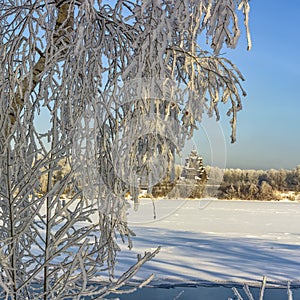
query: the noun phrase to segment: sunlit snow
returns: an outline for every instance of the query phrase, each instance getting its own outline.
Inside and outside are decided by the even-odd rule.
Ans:
[[[136,258],[136,254],[157,246],[161,245],[163,250],[140,270],[136,279],[143,278],[155,272],[155,282],[160,283],[201,281],[250,283],[254,284],[260,282],[264,274],[268,277],[268,282],[285,283],[289,280],[295,282],[300,280],[300,204],[288,202],[230,201],[218,200],[159,200],[155,201],[156,220],[153,219],[153,205],[151,200],[143,199],[137,213],[133,209],[129,211],[129,224],[136,234],[133,250],[129,251],[124,247],[118,259],[117,271],[121,272],[131,265]]]

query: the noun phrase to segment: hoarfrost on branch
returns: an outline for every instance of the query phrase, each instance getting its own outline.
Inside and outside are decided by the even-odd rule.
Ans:
[[[132,247],[131,237],[134,233],[127,227],[126,212],[128,205],[125,195],[129,192],[136,202],[140,178],[144,179],[150,187],[167,172],[172,173],[175,154],[180,152],[186,139],[192,136],[197,122],[201,122],[203,112],[219,119],[218,104],[228,102],[233,142],[235,138],[236,116],[241,107],[241,95],[246,95],[240,83],[244,79],[233,63],[219,54],[223,46],[234,48],[240,35],[238,15],[243,15],[249,49],[251,45],[248,22],[249,5],[247,0],[133,1],[115,1],[108,4],[101,1],[81,0],[58,1],[34,0],[0,1],[0,219],[0,280],[1,296],[12,299],[78,299],[83,296],[102,297],[126,284],[142,264],[159,252],[148,252],[121,277],[99,287],[89,284],[95,276],[105,274],[113,279],[119,238]],[[213,52],[204,51],[198,43],[200,36],[205,36]]]

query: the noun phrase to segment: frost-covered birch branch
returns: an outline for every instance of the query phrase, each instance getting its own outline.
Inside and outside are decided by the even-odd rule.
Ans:
[[[181,151],[187,138],[191,137],[204,112],[219,118],[218,106],[222,103],[229,106],[228,113],[231,117],[232,137],[234,142],[237,112],[241,109],[241,95],[245,94],[241,84],[243,77],[233,63],[220,55],[222,47],[235,48],[240,34],[238,18],[243,15],[249,47],[251,47],[249,28],[249,5],[247,0],[207,1],[200,0],[180,1],[167,0],[157,1],[112,1],[108,4],[86,0],[57,1],[39,0],[33,2],[21,1],[1,1],[0,6],[0,247],[1,296],[13,299],[53,299],[78,298],[85,295],[97,297],[99,289],[88,285],[98,274],[113,277],[119,247],[118,240],[128,243],[131,249],[133,232],[128,228],[126,213],[129,203],[125,196],[128,192],[138,204],[138,189],[142,180],[150,187],[168,173],[173,179],[175,155]],[[144,262],[153,257],[155,253],[149,253],[104,293],[106,294],[128,282]],[[200,35],[205,35],[213,53],[205,52],[199,43]]]

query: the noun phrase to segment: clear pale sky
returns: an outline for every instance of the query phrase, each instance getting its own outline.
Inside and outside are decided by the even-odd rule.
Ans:
[[[299,29],[300,5],[300,0],[279,1],[269,0],[250,0],[251,7],[250,22],[253,46],[252,51],[246,51],[246,37],[244,32],[241,34],[239,46],[234,50],[224,50],[225,54],[237,65],[246,79],[244,86],[248,95],[243,102],[243,110],[238,113],[237,140],[235,144],[230,144],[230,127],[228,123],[228,117],[223,113],[221,117],[221,125],[226,141],[226,167],[230,168],[253,169],[278,169],[282,168],[291,169],[300,164],[300,98],[299,94],[300,82],[300,33]],[[205,151],[201,152],[201,145],[199,150],[205,161],[206,157]]]

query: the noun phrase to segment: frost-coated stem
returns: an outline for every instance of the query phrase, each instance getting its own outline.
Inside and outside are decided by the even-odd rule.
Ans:
[[[10,164],[11,156],[11,148],[9,147],[8,146],[6,158],[7,159],[6,163],[7,171],[6,169],[7,175],[7,188],[6,188],[8,196],[9,208],[9,224],[10,234],[8,247],[9,251],[10,261],[10,268],[11,276],[13,284],[13,290],[12,299],[16,299],[17,283],[17,265],[16,261],[17,259],[16,248],[17,238],[15,234],[15,220],[14,203],[13,205],[14,199],[11,187],[11,172],[10,168],[11,168]]]
[[[248,298],[248,300],[254,300],[253,296],[250,290],[248,285],[246,283],[243,287],[243,289],[245,292]]]
[[[150,260],[158,254],[161,248],[162,247],[158,247],[155,251],[151,252],[146,252],[144,256],[140,258],[136,264],[135,264],[126,272],[119,278],[117,282],[113,283],[97,297],[94,299],[102,299],[102,298],[119,289],[123,286],[128,282],[128,280],[132,278],[134,274],[136,274],[141,266],[145,263]],[[144,283],[149,282],[147,278]],[[152,274],[149,278],[153,278]],[[143,286],[143,282],[140,286],[141,287]]]
[[[262,285],[261,283],[260,293],[259,300],[263,300],[264,294],[265,289],[267,281],[267,276],[263,276]]]
[[[291,283],[292,282],[288,281],[287,288],[287,290],[288,300],[293,300],[293,294],[290,287]]]
[[[50,257],[51,234],[52,225],[50,221],[52,217],[51,215],[51,211],[53,195],[51,193],[53,186],[53,171],[55,164],[55,154],[51,153],[50,156],[50,163],[48,167],[47,180],[47,193],[49,194],[46,198],[46,218],[45,222],[46,226],[45,249],[44,270],[44,300],[47,300],[48,294],[47,296],[47,291],[49,291],[49,268],[48,261]],[[51,145],[51,149],[55,149],[57,145],[57,131],[58,127],[57,120],[57,112],[58,111],[54,110],[53,115],[52,139]]]
[[[239,300],[243,300],[242,296],[240,294],[236,288],[234,286],[232,289],[234,293],[234,294],[237,298]]]

